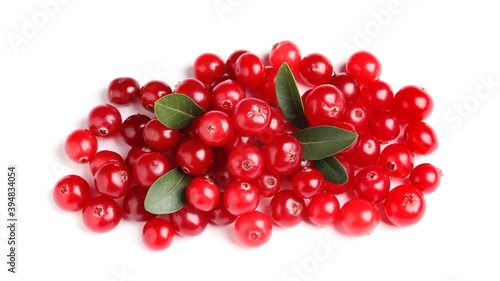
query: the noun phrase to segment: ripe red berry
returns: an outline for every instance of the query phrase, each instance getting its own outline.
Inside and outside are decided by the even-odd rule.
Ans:
[[[162,154],[157,152],[149,152],[143,154],[137,158],[133,166],[132,172],[137,183],[142,187],[147,189],[160,177],[170,170],[170,166],[168,161],[166,157]]]
[[[133,165],[138,157],[139,157],[143,154],[154,151],[151,147],[150,147],[146,145],[144,146],[139,146],[131,147],[129,150],[125,159],[125,163],[127,167],[131,172],[133,168]]]
[[[90,187],[87,181],[81,177],[77,175],[67,175],[57,181],[53,189],[53,198],[58,207],[64,210],[69,211],[77,211],[82,209],[90,197]]]
[[[372,112],[379,110],[387,110],[391,109],[394,97],[393,91],[389,84],[383,81],[379,80],[375,80],[365,84],[362,88],[360,93],[359,100],[366,108]]]
[[[372,54],[366,51],[358,51],[349,57],[346,63],[346,69],[347,73],[355,77],[361,84],[365,84],[369,82],[374,80],[380,76],[382,69],[381,64],[377,58]]]
[[[161,151],[168,151],[173,149],[179,144],[180,134],[178,130],[170,129],[163,125],[158,119],[154,118],[146,123],[142,131],[142,136],[146,144],[152,148]]]
[[[347,148],[335,154],[336,157],[347,157],[353,153],[359,145],[359,141],[357,137],[356,140]],[[356,134],[358,134],[357,130],[355,128],[351,123],[344,122],[340,122],[336,123],[335,127],[342,129],[347,130]]]
[[[279,175],[286,175],[295,172],[300,166],[302,158],[302,147],[300,141],[294,136],[290,134],[284,134],[276,136],[271,142],[264,145],[263,152],[265,167],[271,171]]]
[[[336,184],[329,181],[326,181],[325,187],[325,191],[334,194],[341,194],[346,192],[351,186],[354,179],[355,173],[353,165],[350,163],[348,159],[344,158],[340,158],[338,159],[344,168],[348,176],[348,179],[346,183],[342,184]]]
[[[266,168],[264,168],[260,175],[255,179],[250,182],[258,189],[260,195],[264,197],[271,197],[278,193],[281,187],[281,176],[277,174],[272,172]]]
[[[229,184],[226,188],[223,195],[223,203],[226,209],[232,214],[238,216],[255,210],[258,205],[259,201],[259,194],[257,188],[250,183],[241,181],[236,181]]]
[[[114,104],[123,105],[128,104],[135,100],[139,95],[140,90],[140,86],[138,82],[134,79],[129,77],[121,77],[115,79],[111,81],[108,87],[107,94],[108,100]]]
[[[186,198],[188,203],[194,208],[200,211],[204,211],[206,212],[210,211],[216,207],[219,201],[220,197],[220,193],[219,188],[211,178],[203,177],[196,177],[191,180],[187,187],[186,192]]]
[[[400,132],[400,125],[398,120],[395,114],[390,111],[378,110],[372,114],[368,122],[368,127],[370,131],[379,141],[383,142],[387,142],[395,139],[399,136]]]
[[[367,132],[360,132],[358,136],[359,144],[355,151],[348,157],[349,161],[352,165],[356,167],[361,168],[371,165],[375,163],[379,157],[380,153],[380,143],[371,133]]]
[[[85,226],[90,230],[95,232],[100,233],[108,232],[115,228],[119,223],[121,219],[121,211],[119,206],[114,200],[101,196],[100,196],[89,199],[82,210],[82,218]]]
[[[215,208],[214,208],[208,212],[208,215],[211,222],[217,225],[228,225],[232,223],[236,220],[237,216],[234,215],[229,212],[224,206],[222,198],[223,198],[223,194],[221,194],[220,197],[219,201]]]
[[[272,218],[279,226],[284,227],[292,227],[297,225],[301,223],[304,219],[306,215],[306,206],[303,198],[299,196],[291,190],[281,190],[273,197],[270,203],[270,214]]]
[[[410,85],[402,88],[397,92],[394,98],[393,105],[393,110],[394,112],[402,122],[407,123],[423,121],[430,115],[433,109],[434,105],[433,101],[431,97],[425,89],[416,86]]]
[[[140,101],[142,106],[147,110],[151,112],[155,112],[154,111],[155,102],[159,99],[164,96],[172,93],[171,87],[166,83],[162,81],[155,80],[147,83],[141,87],[140,92]]]
[[[311,222],[319,226],[324,227],[333,223],[337,218],[340,212],[340,205],[338,200],[333,194],[325,192],[314,195],[309,203],[307,210],[307,215]]]
[[[361,104],[357,102],[350,102],[346,104],[344,113],[341,119],[342,122],[348,123],[354,126],[357,131],[360,132],[365,131],[366,126],[369,120],[369,113],[367,109]]]
[[[197,57],[193,64],[193,72],[195,77],[202,82],[209,85],[218,77],[225,73],[225,66],[224,62],[218,55],[211,53],[204,53]]]
[[[339,73],[333,75],[328,81],[328,83],[336,87],[342,92],[346,102],[356,101],[360,93],[360,89],[358,81],[351,75],[344,73]]]
[[[151,118],[146,115],[142,114],[135,114],[128,117],[122,124],[121,130],[121,134],[125,143],[131,146],[142,146],[146,145],[143,136],[143,130],[145,126],[150,120]]]
[[[277,104],[276,93],[275,89],[277,72],[278,72],[278,68],[271,66],[266,66],[265,69],[264,77],[261,82],[257,87],[248,89],[251,96],[262,100],[270,104],[272,103]]]
[[[388,176],[384,173],[384,170],[377,166],[371,166],[365,168],[361,170],[355,175],[352,185],[354,191],[357,196],[361,198],[365,199],[375,204],[383,201],[387,195],[390,189],[390,180]]]
[[[295,173],[292,179],[291,185],[294,192],[301,197],[308,199],[319,193],[323,192],[325,187],[326,182],[325,177],[322,172],[314,168],[304,168]]]
[[[440,183],[442,175],[442,171],[433,165],[428,163],[424,163],[417,166],[413,169],[409,176],[410,184],[417,188],[422,192],[426,194],[434,192],[438,187]]]
[[[265,71],[265,65],[261,58],[255,54],[248,52],[239,56],[234,65],[234,76],[236,80],[242,87],[247,88],[252,88],[256,87],[260,84],[264,77]]]
[[[389,145],[384,148],[380,155],[379,161],[380,165],[384,171],[389,177],[394,178],[404,178],[409,175],[413,168],[414,162],[414,158],[413,154],[406,146],[402,144],[395,143]]]
[[[261,100],[254,98],[244,98],[237,104],[235,108],[232,116],[234,127],[242,134],[251,136],[255,136],[261,133],[266,130],[269,125],[271,121],[271,109],[269,105],[265,102]]]
[[[269,126],[261,133],[257,135],[258,140],[262,143],[264,144],[269,142],[274,139],[274,137],[285,132],[286,128],[286,123],[284,122],[287,122],[280,109],[273,107],[271,107],[271,120]]]
[[[92,174],[93,176],[101,166],[110,162],[117,162],[124,163],[124,161],[122,157],[117,153],[113,151],[107,150],[100,150],[102,151],[97,152],[94,157],[90,160],[89,165],[90,170]]]
[[[226,70],[230,77],[234,78],[235,76],[234,69],[236,61],[241,55],[249,52],[246,50],[235,50],[234,52],[230,54],[226,62]]]
[[[426,208],[426,203],[423,195],[416,187],[409,185],[400,185],[392,189],[387,196],[384,205],[385,212],[390,222],[398,226],[408,226],[413,225],[420,221],[424,215]]]
[[[103,105],[99,105],[93,108],[89,113],[87,119],[87,123],[89,130],[97,136],[104,137],[111,136],[119,132],[121,128],[122,123],[122,119],[119,111],[114,106],[107,104]]]
[[[245,90],[235,81],[231,79],[228,79],[216,85],[213,89],[211,95],[211,101],[212,107],[216,110],[222,111],[226,113],[230,116],[232,116],[234,111],[235,106],[243,99],[245,98]]]
[[[122,209],[126,216],[134,221],[138,221],[145,222],[157,216],[145,210],[144,202],[147,194],[148,190],[139,186],[133,186],[127,193],[124,197],[123,202]]]
[[[183,171],[184,172],[190,175],[196,176],[201,175],[207,171],[212,164],[213,158],[212,150],[210,146],[209,146],[199,139],[189,139],[181,143],[177,150],[176,154],[176,158],[177,162]]]
[[[345,100],[341,92],[334,86],[329,84],[325,84],[316,87],[309,93],[305,102],[304,107],[305,114],[310,125],[311,126],[328,125],[332,125],[339,121],[344,113],[345,107],[346,105]]]
[[[321,54],[317,53],[312,53],[302,58],[298,70],[300,76],[305,83],[311,86],[315,86],[319,85],[324,84],[329,80],[332,75],[333,71],[333,67],[329,59],[325,56]]]
[[[146,223],[143,227],[142,236],[143,242],[146,247],[152,250],[164,250],[168,248],[173,242],[174,236],[174,231],[171,225],[167,220],[160,218],[153,218]]]
[[[242,144],[230,152],[227,162],[228,168],[230,172],[236,179],[244,181],[250,181],[256,179],[260,175],[264,168],[264,163],[263,156],[260,150],[254,146],[249,144]]]
[[[257,211],[253,211],[246,214],[242,215],[236,220],[234,228],[237,239],[244,245],[250,247],[259,247],[265,244],[270,239],[272,232],[272,223],[268,217],[261,212]]]
[[[212,110],[207,112],[199,119],[198,128],[198,134],[201,140],[207,144],[211,146],[216,147],[222,146],[228,143],[232,138],[234,132],[234,128],[232,120],[230,116],[226,112],[216,110]]]
[[[199,235],[206,229],[208,222],[208,216],[206,212],[199,211],[193,208],[189,204],[185,204],[184,207],[177,211],[168,215],[170,223],[174,230],[174,231],[183,236],[194,237]]]
[[[87,163],[93,158],[96,153],[98,149],[98,143],[96,138],[93,133],[86,129],[77,129],[70,133],[66,138],[64,148],[67,156],[72,160],[78,163]]]
[[[132,183],[132,175],[124,163],[118,162],[111,162],[106,164],[105,164],[98,169],[94,177],[94,185],[96,189],[102,196],[113,199],[121,198],[128,192],[131,187]]]
[[[344,204],[341,209],[339,216],[339,220],[344,230],[349,234],[355,236],[363,236],[372,233],[374,229],[375,229],[379,222],[379,214],[377,210],[374,205],[370,202],[364,199],[358,198],[349,201]]]
[[[174,93],[181,93],[186,95],[192,99],[197,105],[201,107],[206,111],[210,104],[210,95],[208,89],[202,81],[192,78],[188,78],[178,83],[175,88]]]
[[[286,62],[289,66],[292,71],[298,68],[301,61],[301,53],[297,45],[291,41],[287,40],[284,40],[273,45],[271,50],[269,53],[269,61],[272,66],[279,68],[282,64]]]
[[[407,146],[413,153],[423,155],[428,155],[434,152],[438,147],[438,139],[436,134],[432,127],[427,124],[423,122],[414,122],[405,127],[403,138]]]

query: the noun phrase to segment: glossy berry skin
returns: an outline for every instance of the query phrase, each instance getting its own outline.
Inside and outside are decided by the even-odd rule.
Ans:
[[[273,107],[271,107],[271,121],[268,127],[263,132],[258,135],[257,134],[257,139],[262,143],[264,144],[269,142],[274,139],[274,137],[285,132],[287,126],[285,122],[287,122],[280,109]]]
[[[146,145],[144,146],[137,146],[130,148],[125,159],[125,163],[128,169],[131,171],[133,170],[133,165],[137,159],[139,157],[143,154],[154,151],[151,147],[150,147]]]
[[[226,112],[216,110],[212,110],[203,114],[203,115],[199,121],[198,126],[198,134],[201,140],[210,146],[215,147],[223,146],[229,142],[232,138],[234,132],[234,128],[232,120],[230,116]]]
[[[234,111],[235,106],[243,99],[246,97],[245,90],[235,81],[231,79],[228,79],[216,85],[213,89],[211,93],[211,101],[212,107],[216,110],[222,111],[226,113],[230,116],[232,116]]]
[[[193,72],[195,77],[202,82],[209,85],[218,77],[225,73],[225,66],[224,62],[218,55],[211,53],[204,53],[197,57],[193,64]]]
[[[358,198],[349,201],[345,203],[342,207],[340,211],[339,218],[340,223],[345,231],[350,235],[355,236],[362,236],[370,234],[375,229],[379,222],[379,214],[377,210],[374,205],[370,202],[364,199]]]
[[[187,78],[176,85],[174,92],[177,93],[181,93],[186,95],[192,99],[197,105],[201,107],[206,111],[210,104],[210,95],[208,89],[203,82],[197,79],[191,78]]]
[[[145,153],[138,157],[133,165],[133,169],[132,170],[135,181],[142,187],[147,189],[160,177],[170,170],[170,166],[168,161],[166,157],[162,154],[158,152],[148,152],[150,153]]]
[[[97,152],[94,157],[90,160],[89,165],[90,170],[92,174],[93,176],[101,166],[110,162],[115,162],[124,163],[124,161],[122,157],[117,153],[113,151],[107,150],[102,150],[98,152]]]
[[[339,152],[334,155],[337,157],[347,157],[353,153],[359,145],[359,141],[356,137],[356,139],[350,146]],[[358,134],[357,130],[355,128],[351,123],[343,122],[342,121],[335,124],[335,127],[342,129],[347,130],[356,134]]]
[[[353,125],[358,132],[365,131],[369,120],[369,113],[367,109],[361,104],[357,102],[350,102],[346,104],[344,113],[341,119],[342,122],[348,123]]]
[[[273,197],[270,203],[270,213],[271,217],[279,226],[284,227],[292,227],[297,225],[301,223],[304,219],[306,215],[306,206],[303,198],[294,193],[292,190],[281,190]]]
[[[251,184],[247,182],[240,181],[236,181],[229,184],[226,188],[223,195],[223,203],[228,212],[234,215],[238,216],[255,210],[258,205],[259,201],[259,194],[257,188]]]
[[[371,165],[375,163],[379,157],[380,153],[380,143],[371,133],[367,132],[361,132],[358,136],[359,144],[355,151],[348,157],[349,161],[352,165],[356,167],[361,168]]]
[[[122,123],[121,113],[114,106],[107,104],[104,105],[99,105],[93,108],[89,113],[87,119],[87,124],[90,131],[99,137],[104,137],[111,136],[116,134],[120,131]]]
[[[265,244],[270,239],[272,232],[272,223],[268,217],[261,212],[257,211],[252,211],[252,212],[245,214],[241,216],[236,220],[234,228],[237,239],[245,246],[253,248],[259,247]]]
[[[337,218],[340,212],[340,205],[338,200],[333,194],[325,192],[316,195],[312,197],[307,209],[307,215],[311,222],[319,226],[324,227],[333,223]]]
[[[142,235],[142,239],[144,244],[148,249],[157,251],[166,249],[173,243],[174,237],[174,231],[170,223],[166,220],[162,218],[154,218],[145,223],[143,227]]]
[[[131,187],[132,183],[132,175],[124,163],[116,162],[110,162],[100,167],[97,171],[94,177],[94,185],[97,191],[103,196],[111,199],[115,199],[123,197],[127,193]]]
[[[257,145],[257,140],[255,136],[251,136],[245,135],[236,130],[235,130],[231,139],[228,143],[223,146],[224,149],[226,153],[231,153],[232,149],[233,150],[240,145],[245,144]]]
[[[121,219],[121,211],[119,206],[114,200],[101,196],[100,196],[89,199],[82,210],[82,218],[85,226],[90,230],[94,232],[101,233],[109,232],[115,228],[119,223]]]
[[[277,136],[270,142],[265,145],[262,151],[264,159],[265,167],[270,170],[270,171],[279,175],[285,175],[293,173],[300,167],[302,158],[302,147],[300,141],[294,136],[290,134],[283,134]]]
[[[190,175],[196,176],[201,175],[207,171],[210,167],[213,160],[212,148],[199,139],[189,139],[181,143],[181,144],[177,150],[176,155],[176,159],[179,166],[184,172]]]
[[[77,175],[67,175],[62,178],[55,183],[53,190],[53,197],[54,201],[58,207],[66,211],[78,211],[82,209],[90,197],[90,187],[87,181],[81,177]]]
[[[211,222],[217,225],[228,225],[234,222],[237,218],[238,217],[234,215],[227,211],[227,210],[224,206],[222,198],[223,198],[223,194],[220,194],[220,199],[218,203],[215,208],[214,208],[207,213],[209,218]]]
[[[142,131],[142,135],[143,139],[147,145],[154,149],[161,151],[168,151],[174,149],[178,145],[180,138],[180,134],[178,130],[170,129],[163,125],[158,119],[154,118],[147,122]]]
[[[235,76],[234,70],[236,61],[242,54],[250,52],[246,50],[235,50],[234,52],[229,55],[227,60],[226,63],[226,70],[230,77],[234,78]]]
[[[145,210],[144,203],[148,190],[136,185],[131,188],[124,197],[123,202],[122,209],[126,216],[134,221],[145,222],[157,216]]]
[[[409,85],[400,89],[396,94],[394,98],[393,105],[392,109],[401,121],[405,123],[410,123],[414,122],[423,121],[430,115],[433,109],[434,105],[433,101],[431,97],[425,89],[413,85]]]
[[[293,71],[299,67],[301,60],[301,53],[297,45],[291,41],[287,40],[282,41],[277,43],[273,45],[269,53],[269,61],[272,66],[278,68],[285,62],[289,65],[290,69]]]
[[[439,186],[441,179],[442,175],[442,171],[433,165],[428,163],[424,163],[415,167],[410,174],[409,177],[410,184],[418,189],[425,194],[431,193],[435,191]]]
[[[324,84],[329,80],[333,72],[333,68],[332,64],[329,59],[325,56],[321,54],[317,53],[312,53],[302,58],[298,70],[300,76],[304,82],[310,86],[315,86],[319,85]]]
[[[319,193],[323,192],[325,187],[326,182],[325,177],[322,172],[314,168],[303,168],[303,169],[295,173],[292,179],[291,185],[294,192],[298,195],[303,198],[308,199]]]
[[[372,112],[379,110],[390,110],[392,106],[394,95],[393,91],[390,85],[383,81],[379,80],[375,80],[365,84],[361,90],[359,100],[366,108]]]
[[[339,73],[333,75],[328,81],[328,83],[338,88],[342,92],[346,102],[351,102],[357,100],[360,93],[360,89],[359,84],[356,79],[352,76],[346,73]]]
[[[271,197],[277,194],[281,187],[281,176],[270,171],[266,168],[264,168],[260,175],[255,179],[250,182],[258,189],[260,195],[264,197]]]
[[[183,208],[182,208],[176,212],[169,214],[169,220],[175,232],[183,236],[194,237],[200,235],[206,228],[208,224],[208,216],[206,212],[199,211],[193,208],[189,204],[185,204]]]
[[[389,221],[398,226],[408,226],[413,225],[420,221],[424,215],[426,208],[426,203],[423,195],[416,187],[409,185],[401,185],[393,188],[387,196],[384,205],[384,209]]]
[[[65,141],[64,147],[66,155],[72,160],[76,162],[81,164],[89,162],[94,156],[97,152],[98,148],[98,143],[96,137],[93,133],[86,129],[77,129],[70,133],[67,137]]]
[[[384,171],[389,177],[394,178],[404,178],[409,175],[413,168],[414,162],[414,158],[413,154],[406,146],[402,144],[395,143],[389,145],[384,148],[380,155],[379,161],[380,165]]]
[[[130,146],[142,146],[146,145],[146,144],[143,138],[143,130],[146,125],[151,119],[149,116],[142,114],[135,114],[130,116],[122,123],[121,132],[122,137],[126,144]]]
[[[423,122],[415,122],[408,124],[405,129],[403,137],[407,147],[415,154],[426,155],[430,154],[437,150],[438,146],[438,139],[436,134],[432,127],[427,124]]]
[[[242,87],[247,88],[253,88],[258,86],[262,81],[264,77],[265,71],[265,65],[261,58],[255,54],[248,52],[238,57],[234,65],[234,76],[236,80]]]
[[[154,80],[147,83],[141,87],[140,92],[140,102],[143,107],[150,112],[154,112],[154,108],[155,102],[159,99],[164,96],[172,93],[171,87],[166,83],[162,81]]]
[[[244,181],[250,181],[256,179],[260,175],[264,168],[264,161],[263,156],[260,150],[256,147],[252,145],[248,144],[244,144],[235,148],[229,155],[227,162],[229,171],[236,179]]]
[[[234,110],[232,118],[235,129],[241,133],[245,135],[251,136],[255,136],[263,132],[269,125],[271,121],[271,109],[269,105],[265,102],[261,100],[254,98],[244,98],[237,104]]]
[[[389,111],[380,110],[373,113],[368,121],[368,127],[370,131],[379,141],[383,142],[387,142],[395,139],[399,136],[400,132],[400,125],[398,119],[395,114]]]
[[[198,210],[208,212],[215,208],[219,202],[220,198],[220,193],[219,188],[211,178],[203,177],[196,177],[191,180],[187,187],[186,192],[186,198],[189,205]]]
[[[357,172],[354,178],[352,185],[354,191],[357,197],[365,199],[375,204],[379,203],[383,201],[387,195],[390,189],[390,180],[388,176],[384,173],[384,170],[377,166],[370,166],[363,169]]]
[[[251,94],[251,96],[265,101],[270,104],[272,103],[277,104],[276,93],[275,89],[277,72],[278,72],[278,68],[271,66],[265,66],[265,72],[264,77],[261,82],[257,87],[248,89]]]
[[[107,94],[108,100],[112,103],[120,105],[124,105],[129,104],[135,100],[139,96],[140,90],[140,86],[138,82],[134,79],[129,77],[122,77],[112,80],[110,83],[107,90]]]
[[[307,96],[304,106],[304,111],[310,126],[328,125],[332,125],[339,121],[344,113],[346,104],[345,100],[341,92],[334,85],[326,84],[315,87]]]
[[[353,165],[350,163],[348,159],[344,158],[340,158],[338,159],[346,171],[348,178],[347,182],[343,184],[337,184],[327,181],[325,183],[325,191],[334,194],[341,194],[346,192],[352,185],[353,179],[354,181],[355,171]]]
[[[382,69],[380,61],[372,54],[366,51],[362,50],[355,53],[351,55],[348,59],[346,63],[346,72],[351,75],[355,77],[361,84],[365,84],[369,82],[374,80],[380,76]]]

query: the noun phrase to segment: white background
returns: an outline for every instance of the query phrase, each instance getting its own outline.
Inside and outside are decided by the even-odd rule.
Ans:
[[[461,1],[390,1],[255,1],[233,0],[181,1],[41,1],[2,1],[0,5],[0,107],[1,136],[0,209],[0,280],[100,280],[104,281],[171,280],[432,280],[440,281],[498,280],[500,210],[499,157],[498,132],[500,97],[500,52],[498,7],[491,6],[492,1]],[[444,173],[440,189],[427,196],[427,213],[419,224],[406,228],[398,228],[382,222],[371,236],[360,238],[346,237],[333,226],[322,230],[306,223],[291,229],[275,228],[271,240],[259,249],[242,248],[235,240],[231,226],[221,228],[210,225],[202,235],[194,238],[175,237],[174,244],[164,252],[151,252],[141,242],[142,224],[124,220],[114,231],[104,234],[94,234],[84,228],[79,213],[68,213],[58,210],[51,198],[52,187],[59,178],[70,173],[80,174],[92,181],[86,166],[71,163],[64,155],[63,142],[69,131],[86,126],[86,115],[93,106],[106,102],[104,92],[109,81],[119,76],[133,76],[142,84],[152,79],[162,79],[171,85],[191,75],[190,67],[197,55],[206,52],[216,53],[225,59],[235,49],[247,49],[264,57],[273,44],[284,39],[292,40],[300,46],[303,55],[317,51],[329,56],[337,72],[353,50],[366,48],[379,58],[383,65],[382,78],[396,90],[409,83],[425,87],[435,100],[435,109],[428,121],[440,134],[440,148],[433,155],[417,159],[417,163],[430,162],[441,168]],[[7,165],[16,164],[18,171],[18,275],[7,274],[6,181]],[[121,108],[123,115],[141,111],[140,107]],[[100,143],[101,148],[113,148],[112,141]]]

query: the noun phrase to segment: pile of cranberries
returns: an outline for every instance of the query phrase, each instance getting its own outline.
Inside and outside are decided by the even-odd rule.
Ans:
[[[97,105],[88,114],[88,128],[72,131],[65,140],[65,152],[70,159],[88,166],[94,178],[93,186],[77,174],[65,176],[56,183],[53,192],[54,201],[62,210],[81,211],[85,227],[96,232],[106,232],[115,228],[123,216],[133,221],[144,222],[142,238],[145,245],[152,250],[166,249],[172,244],[175,233],[185,236],[199,236],[211,221],[215,226],[233,224],[238,241],[249,247],[259,247],[270,239],[273,226],[292,227],[304,221],[323,227],[339,222],[347,234],[358,236],[370,234],[379,223],[379,210],[384,212],[392,224],[399,226],[413,225],[423,218],[426,207],[424,195],[435,191],[440,182],[441,171],[431,164],[426,163],[415,166],[415,157],[432,154],[438,147],[435,131],[424,121],[433,111],[433,100],[424,88],[408,85],[394,93],[390,85],[380,79],[381,64],[375,56],[365,51],[356,52],[345,62],[345,72],[335,73],[329,59],[322,54],[314,53],[302,57],[298,46],[289,40],[274,44],[269,53],[268,63],[254,53],[244,50],[234,51],[225,62],[217,55],[206,52],[195,59],[193,67],[194,76],[178,83],[174,90],[163,81],[150,81],[141,87],[135,79],[125,77],[112,80],[106,93],[110,104]],[[275,85],[278,68],[286,61],[298,82],[311,88],[301,95],[305,114],[310,126],[331,125],[354,132],[359,136],[350,147],[336,154],[348,175],[348,182],[341,184],[329,183],[311,160],[302,160],[302,145],[292,133],[298,130],[283,115],[276,98]],[[160,177],[177,166],[192,178],[185,191],[186,205],[174,213],[160,215],[152,214],[145,209],[144,201],[150,187]],[[168,128],[154,117],[155,102],[162,97],[173,93],[185,94],[206,111],[194,119],[189,127],[177,130]],[[98,149],[98,139],[116,136],[131,148],[125,157],[113,151]],[[129,116],[124,121],[118,108],[136,102],[144,106],[144,112]],[[340,205],[337,195],[345,193],[346,203]],[[391,181],[400,185],[391,188]],[[259,203],[262,197],[270,198]]]

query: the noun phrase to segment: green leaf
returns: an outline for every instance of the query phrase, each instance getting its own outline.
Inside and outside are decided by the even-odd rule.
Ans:
[[[145,208],[148,212],[155,214],[166,214],[173,213],[181,209],[186,204],[186,188],[191,180],[190,176],[182,172],[180,168],[176,168],[171,170],[156,180],[149,189],[144,202]]]
[[[275,91],[276,89],[276,97],[279,105],[284,115],[289,122],[296,127],[300,129],[307,128],[308,124],[304,111],[304,105],[303,107],[301,96],[292,72],[287,63],[283,63],[278,70],[276,78]]]
[[[157,118],[162,124],[171,129],[181,129],[189,126],[194,118],[198,115],[204,112],[203,108],[197,105],[191,98],[184,94],[174,93],[163,96],[155,102],[154,112]]]
[[[322,172],[326,179],[331,182],[337,184],[343,184],[347,182],[348,176],[343,166],[338,159],[334,156],[329,156],[329,157],[319,160],[314,161],[315,166],[318,170]]]
[[[299,139],[302,145],[303,153],[303,159],[312,160],[318,160],[330,156],[343,150],[351,145],[356,140],[357,136],[356,134],[350,131],[331,126],[317,126],[299,130],[293,133],[292,134]]]

